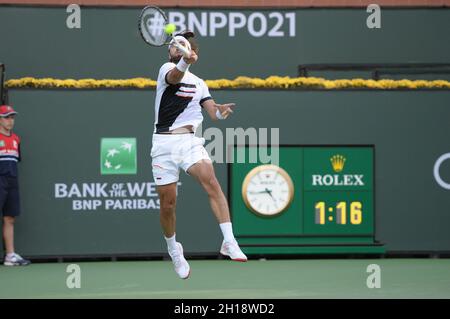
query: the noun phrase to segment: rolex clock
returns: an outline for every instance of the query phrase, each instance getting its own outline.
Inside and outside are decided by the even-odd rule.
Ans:
[[[290,205],[294,196],[294,188],[292,180],[288,173],[280,167],[275,165],[260,165],[249,171],[244,180],[242,186],[242,195],[244,202],[248,209],[259,216],[272,217],[276,216],[284,212]]]
[[[271,254],[275,255],[290,254],[380,253],[385,251],[384,245],[376,240],[375,221],[375,149],[373,145],[279,145],[275,147],[251,145],[236,145],[228,168],[230,213],[233,224],[234,234],[244,252],[250,254]],[[277,159],[270,162],[268,154]]]

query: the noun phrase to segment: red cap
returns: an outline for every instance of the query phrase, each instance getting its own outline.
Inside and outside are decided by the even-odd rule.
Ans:
[[[13,114],[17,114],[17,113],[11,106],[7,105],[1,105],[0,108],[0,117],[5,117]]]

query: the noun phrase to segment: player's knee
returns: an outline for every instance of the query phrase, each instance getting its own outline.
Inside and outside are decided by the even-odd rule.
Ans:
[[[176,197],[164,197],[166,198],[162,198],[160,202],[161,208],[161,212],[166,213],[171,213],[175,209],[176,201]]]
[[[212,176],[208,178],[203,182],[203,186],[208,194],[211,195],[218,194],[216,193],[220,190],[220,186],[215,176]]]

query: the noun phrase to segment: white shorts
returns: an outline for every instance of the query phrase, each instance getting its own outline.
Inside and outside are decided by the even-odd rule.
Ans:
[[[205,139],[197,137],[193,134],[153,134],[152,141],[151,158],[152,156],[152,169],[154,180],[157,185],[164,185],[179,181],[179,168],[182,168],[187,174],[187,170],[194,164],[203,159],[212,161],[204,147]]]

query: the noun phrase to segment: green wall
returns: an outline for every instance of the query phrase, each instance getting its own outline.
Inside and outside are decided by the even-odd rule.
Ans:
[[[25,90],[10,90],[10,98],[19,112],[16,131],[23,139],[23,160],[20,165],[23,213],[17,224],[17,247],[26,255],[57,255],[139,253],[164,253],[165,245],[160,231],[157,209],[77,212],[71,209],[71,199],[55,198],[54,183],[87,183],[152,182],[150,159],[151,135],[154,117],[153,110],[154,90],[97,90]],[[223,131],[227,128],[280,128],[280,144],[328,145],[343,144],[375,144],[376,173],[375,180],[376,238],[385,244],[388,251],[450,250],[449,215],[450,200],[449,191],[438,186],[433,177],[433,166],[439,156],[450,151],[448,140],[450,129],[448,125],[450,92],[446,91],[391,92],[347,91],[335,92],[313,91],[212,91],[216,101],[237,103],[235,114],[228,120],[216,124]],[[178,206],[178,235],[187,252],[202,253],[217,252],[221,241],[221,234],[209,207],[206,195],[190,177],[181,172]],[[100,141],[101,137],[133,137],[137,138],[138,164],[136,175],[100,175]],[[216,172],[223,189],[227,192],[227,170],[225,164],[216,164]],[[441,166],[441,177],[450,182],[450,163],[446,162]],[[218,123],[206,119],[202,130]]]
[[[18,109],[17,132],[23,137],[23,161],[20,165],[23,213],[17,224],[17,247],[23,255],[132,254],[162,254],[165,250],[156,209],[77,212],[72,211],[70,199],[55,198],[55,183],[90,183],[151,183],[150,153],[154,103],[154,90],[10,90],[10,102]],[[388,251],[450,250],[449,216],[450,192],[437,185],[433,177],[433,166],[438,157],[449,152],[450,91],[339,91],[212,91],[218,101],[238,103],[236,113],[228,120],[218,124],[221,129],[241,127],[280,128],[280,144],[374,144],[376,155],[376,238],[385,243]],[[251,37],[246,30],[230,38],[225,30],[218,30],[216,36],[200,37],[200,61],[191,69],[203,79],[230,78],[240,75],[265,77],[271,75],[297,75],[297,65],[307,63],[348,63],[449,62],[450,46],[448,39],[450,9],[382,9],[382,29],[370,30],[364,25],[368,14],[362,9],[301,9],[297,10],[261,10],[267,16],[271,11],[296,12],[296,37]],[[0,61],[7,65],[7,77],[107,78],[156,77],[158,68],[166,59],[166,49],[149,47],[141,39],[137,30],[137,18],[141,8],[82,8],[82,29],[72,31],[64,26],[68,15],[63,7],[44,8],[0,6]],[[188,253],[218,252],[221,240],[220,231],[209,208],[207,198],[194,181],[182,173],[178,209],[179,237]],[[138,157],[137,175],[100,175],[100,140],[104,137],[133,137],[137,139]],[[223,189],[227,190],[226,164],[216,164],[216,170]],[[442,179],[450,182],[450,162],[441,166]],[[210,11],[194,9],[178,11],[199,13]],[[238,10],[247,16],[254,11]],[[237,10],[222,10],[226,15]],[[205,128],[213,124],[206,119]]]

